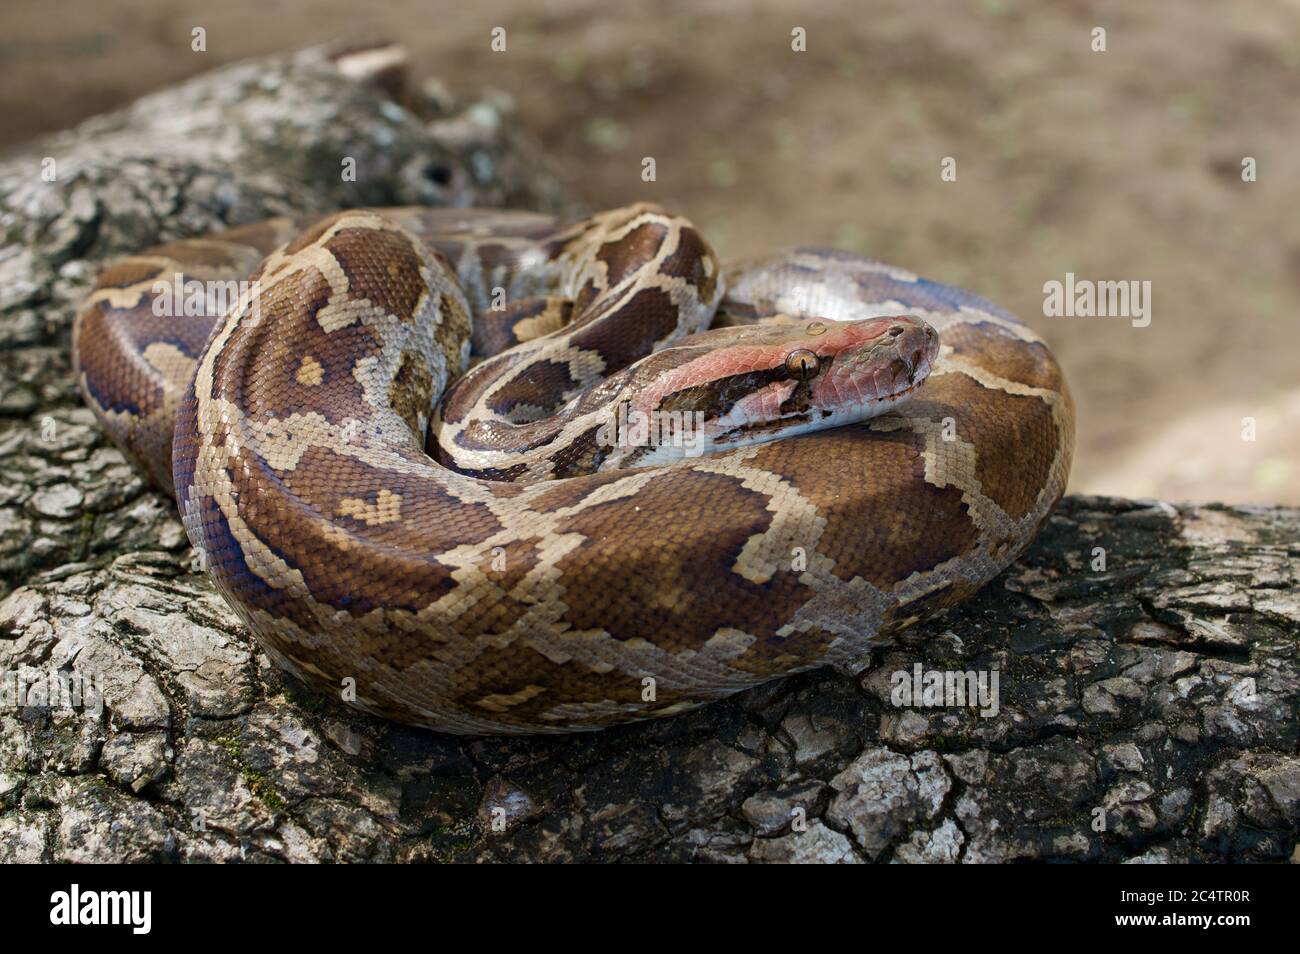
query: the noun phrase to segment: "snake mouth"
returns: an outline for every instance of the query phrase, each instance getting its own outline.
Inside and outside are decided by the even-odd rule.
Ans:
[[[755,443],[760,443],[858,424],[884,415],[907,403],[925,382],[918,381],[888,395],[863,402],[832,409],[811,409],[765,420],[749,421],[711,435],[711,443],[718,449],[733,449]]]

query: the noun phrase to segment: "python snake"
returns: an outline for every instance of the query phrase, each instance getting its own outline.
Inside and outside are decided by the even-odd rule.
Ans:
[[[415,208],[347,211],[317,221],[278,219],[170,244],[118,261],[102,274],[74,322],[74,362],[84,398],[125,454],[177,500],[188,535],[213,581],[277,664],[368,712],[441,731],[468,734],[557,733],[670,715],[783,675],[829,664],[859,670],[876,644],[971,595],[1022,553],[1065,489],[1074,441],[1073,405],[1059,366],[1040,338],[1006,311],[973,294],[848,254],[804,248],[725,269],[691,222],[643,203],[567,224],[533,213]]]

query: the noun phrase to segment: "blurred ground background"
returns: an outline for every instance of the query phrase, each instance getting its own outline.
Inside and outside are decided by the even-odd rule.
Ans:
[[[411,49],[417,77],[437,76],[456,94],[495,88],[509,93],[572,195],[595,209],[646,197],[692,215],[726,259],[809,242],[870,254],[989,296],[1024,317],[1047,337],[1064,365],[1079,407],[1079,441],[1072,481],[1074,491],[1171,498],[1300,504],[1300,7],[1298,0],[1055,2],[1016,0],[754,3],[705,0],[617,5],[604,0],[480,0],[476,2],[317,0],[6,0],[0,14],[0,148],[63,127],[220,63],[337,38],[391,37]],[[1042,287],[1068,272],[1082,279],[1152,281],[1152,324],[1135,329],[1127,319],[1045,318]],[[640,181],[641,157],[656,157],[658,182]],[[207,53],[190,52],[190,30],[207,28]],[[1258,182],[1241,182],[1241,159],[1257,160]],[[1107,52],[1091,52],[1091,29],[1107,29]],[[807,53],[790,51],[794,26],[807,30]],[[507,52],[491,52],[490,31],[507,29]],[[957,182],[941,181],[940,161],[957,159]],[[1242,441],[1244,417],[1255,418],[1257,439]]]

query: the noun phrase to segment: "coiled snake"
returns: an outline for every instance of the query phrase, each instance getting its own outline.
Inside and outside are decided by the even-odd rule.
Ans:
[[[565,225],[531,213],[413,209],[345,212],[314,222],[276,220],[159,247],[108,267],[77,317],[73,347],[82,394],[121,449],[178,500],[186,530],[212,580],[278,664],[370,713],[454,733],[560,733],[676,713],[779,676],[827,664],[862,667],[873,645],[973,593],[1019,555],[1064,491],[1073,448],[1073,406],[1059,367],[1039,337],[1005,311],[972,294],[844,253],[802,249],[722,271],[709,245],[687,220],[641,204]],[[464,375],[472,349],[485,359]]]

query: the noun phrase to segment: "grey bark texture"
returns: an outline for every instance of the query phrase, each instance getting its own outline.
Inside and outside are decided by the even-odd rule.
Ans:
[[[392,73],[348,80],[331,52],[314,50],[219,70],[0,161],[0,653],[0,694],[60,677],[102,693],[102,707],[33,696],[0,704],[0,861],[634,860],[987,862],[1019,859],[1133,861],[1300,860],[1300,756],[1297,563],[1300,511],[1067,497],[1027,556],[961,608],[881,649],[863,676],[824,671],[786,679],[674,719],[563,739],[453,739],[360,716],[275,671],[192,562],[171,501],[143,485],[81,407],[68,366],[68,332],[74,308],[103,259],[160,241],[286,212],[411,202],[558,208],[563,199],[500,98],[460,107],[434,87],[395,99]],[[918,665],[922,671],[998,673],[997,714],[965,706],[899,705]],[[341,180],[342,156],[357,159],[357,183]],[[40,179],[43,157],[55,159],[56,182]]]

